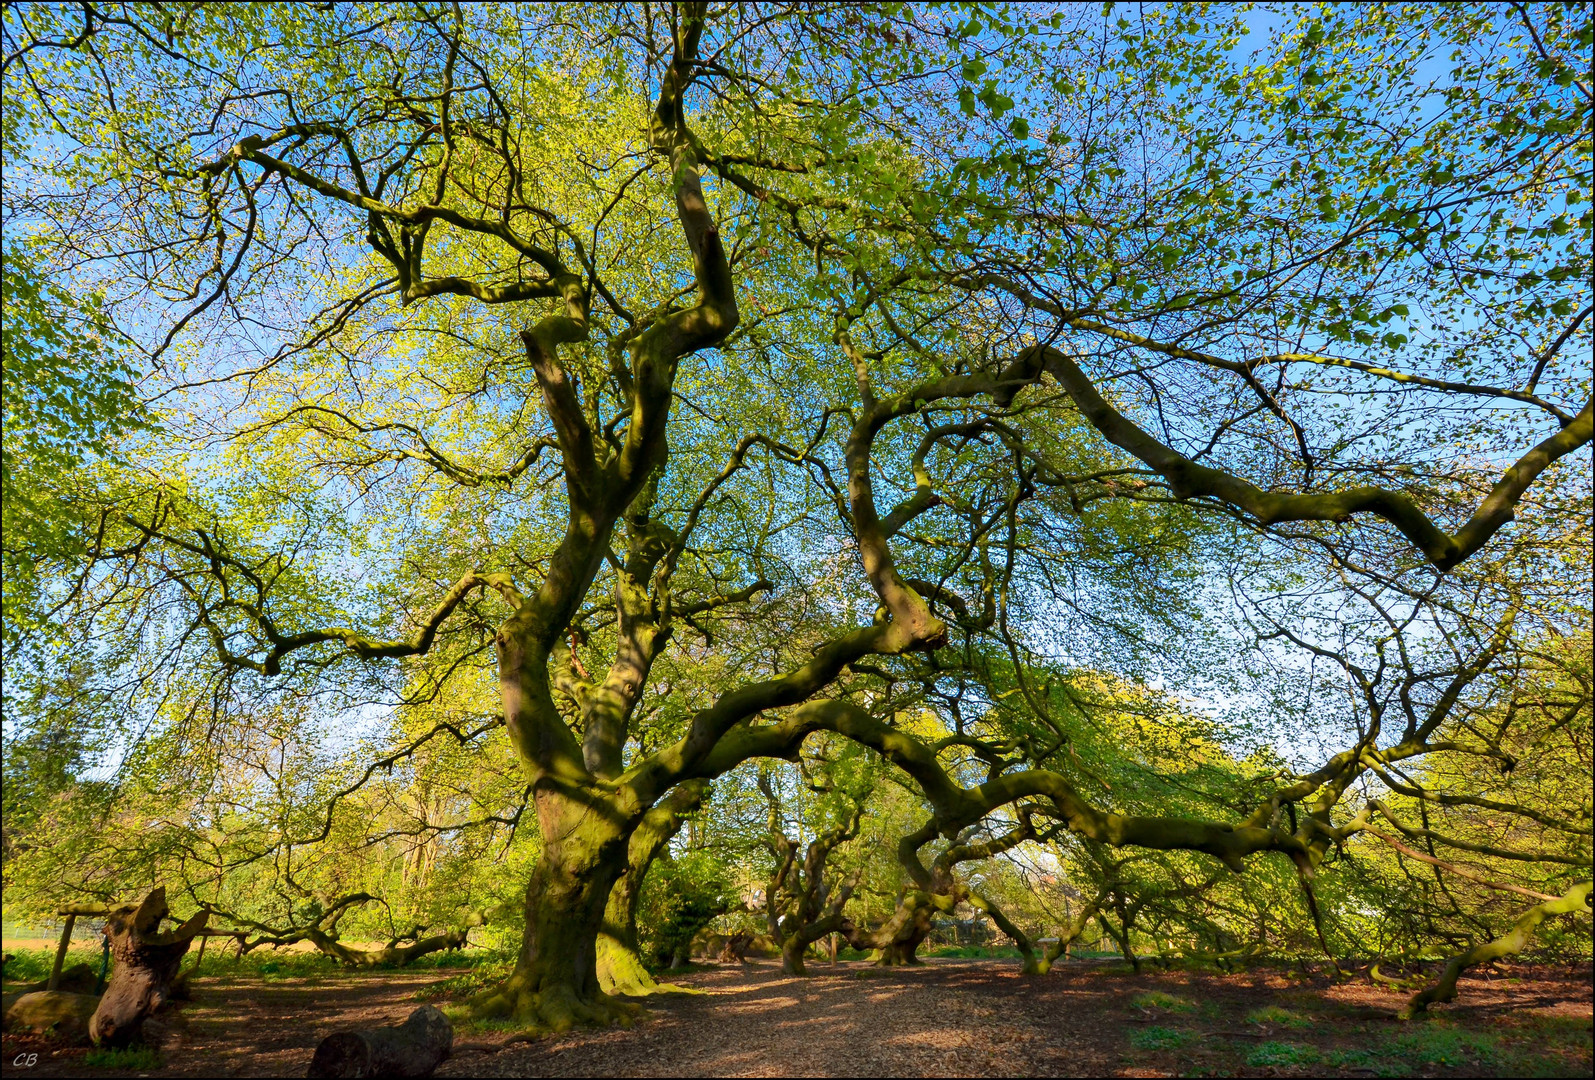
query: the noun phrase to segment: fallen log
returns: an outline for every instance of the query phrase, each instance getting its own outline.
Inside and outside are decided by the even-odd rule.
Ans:
[[[406,1077],[427,1077],[451,1055],[453,1031],[446,1017],[435,1006],[424,1006],[414,1011],[404,1023],[397,1026],[335,1032],[318,1045],[306,1075],[311,1078]]]

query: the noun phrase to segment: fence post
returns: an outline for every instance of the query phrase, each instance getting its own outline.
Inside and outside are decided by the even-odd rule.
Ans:
[[[69,913],[66,918],[59,944],[54,960],[52,971],[47,984],[47,990],[52,991],[57,990],[59,983],[65,956],[70,943],[77,914]]]

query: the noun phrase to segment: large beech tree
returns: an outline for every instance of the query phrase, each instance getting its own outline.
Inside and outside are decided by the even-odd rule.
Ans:
[[[1450,755],[1509,767],[1522,725],[1588,723],[1588,681],[1549,704],[1514,680],[1548,636],[1588,630],[1568,579],[1587,569],[1589,402],[1589,18],[1568,8],[1294,11],[1248,55],[1238,14],[1174,7],[1132,18],[991,8],[640,5],[632,8],[84,5],[7,9],[7,221],[63,281],[105,283],[105,310],[144,351],[145,397],[165,428],[104,491],[64,491],[88,538],[41,596],[65,636],[148,620],[117,665],[148,665],[133,694],[195,662],[216,673],[196,695],[225,726],[237,695],[332,686],[412,707],[490,661],[503,711],[459,742],[502,731],[524,777],[542,846],[525,888],[523,943],[514,973],[473,1007],[557,1029],[618,1016],[615,993],[655,989],[635,956],[635,899],[647,867],[714,779],[757,757],[793,758],[821,730],[870,748],[914,785],[930,817],[898,847],[914,887],[888,925],[851,935],[910,958],[931,913],[973,898],[955,868],[1057,829],[1095,844],[1200,853],[1237,872],[1267,852],[1288,857],[1309,900],[1324,857],[1378,821],[1422,840],[1578,875],[1589,871],[1588,789],[1559,806],[1457,780],[1435,791],[1412,768]],[[1353,693],[1331,754],[1179,810],[1124,804],[1081,763],[1068,717],[1091,717],[1090,695],[1048,676],[1040,638],[1061,604],[1127,657],[1188,625],[1195,594],[1222,580],[1259,656],[1285,647],[1328,666]],[[1444,835],[1365,795],[1372,782],[1419,805],[1475,805],[1540,828],[1496,843]],[[945,717],[945,736],[917,731],[900,717],[927,706]]]

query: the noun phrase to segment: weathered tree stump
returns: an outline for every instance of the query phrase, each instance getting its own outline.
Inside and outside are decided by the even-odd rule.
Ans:
[[[423,1006],[413,1012],[402,1025],[335,1033],[319,1043],[306,1075],[312,1078],[349,1078],[387,1076],[404,1077],[427,1077],[451,1055],[453,1032],[450,1023],[440,1010],[433,1006]]]
[[[740,931],[727,938],[717,960],[722,963],[746,963],[748,952],[754,943],[754,935],[744,931]]]
[[[130,905],[115,909],[108,916],[105,932],[117,963],[110,982],[89,1024],[89,1035],[96,1044],[122,1047],[140,1039],[145,1018],[171,1000],[171,985],[193,938],[203,929],[209,913],[203,910],[171,932],[158,933],[159,922],[167,913],[164,887],[153,889],[137,907]]]

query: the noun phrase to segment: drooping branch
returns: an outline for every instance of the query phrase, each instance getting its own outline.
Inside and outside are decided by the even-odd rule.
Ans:
[[[1585,881],[1574,886],[1559,898],[1550,899],[1524,912],[1515,922],[1511,930],[1501,937],[1476,946],[1452,958],[1448,963],[1436,983],[1414,995],[1399,1015],[1401,1019],[1408,1019],[1427,1010],[1435,1002],[1449,1002],[1456,997],[1456,983],[1462,972],[1468,968],[1520,952],[1528,945],[1538,927],[1548,919],[1559,915],[1590,912],[1590,898],[1595,882]]]
[[[1303,493],[1267,492],[1231,473],[1195,462],[1157,440],[1107,402],[1086,375],[1062,350],[1040,345],[1021,353],[1003,374],[1004,381],[1016,387],[1032,381],[1043,369],[1054,376],[1089,422],[1111,443],[1135,456],[1164,476],[1178,499],[1209,497],[1246,512],[1263,525],[1294,521],[1345,521],[1355,514],[1370,513],[1393,524],[1440,570],[1448,571],[1479,550],[1504,525],[1513,520],[1516,504],[1542,471],[1553,462],[1590,443],[1595,433],[1595,414],[1589,401],[1565,426],[1530,449],[1503,473],[1468,521],[1453,535],[1442,530],[1405,493],[1369,486],[1341,492]]]

